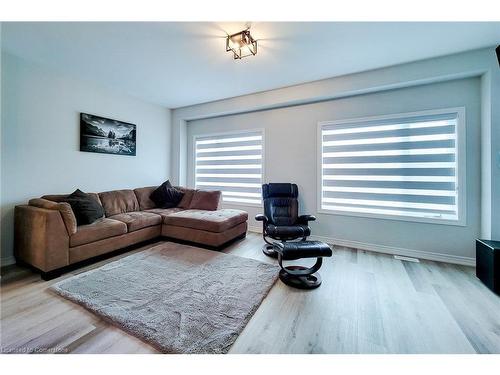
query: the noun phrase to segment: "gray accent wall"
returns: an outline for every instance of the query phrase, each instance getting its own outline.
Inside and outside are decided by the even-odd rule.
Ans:
[[[480,193],[481,91],[479,78],[469,78],[337,99],[323,102],[199,120],[187,121],[187,184],[193,187],[193,156],[192,139],[196,135],[248,129],[263,128],[265,132],[264,182],[291,182],[298,183],[301,213],[315,214],[319,220],[311,225],[313,234],[322,237],[411,250],[452,256],[451,260],[462,261],[475,257],[474,240],[480,233]],[[420,223],[385,219],[367,218],[317,213],[317,195],[319,191],[317,184],[317,122],[428,110],[464,106],[466,111],[467,226]],[[257,207],[225,204],[225,207],[245,209],[252,217],[250,224],[256,228],[261,225],[252,218],[263,210]]]
[[[151,104],[81,78],[77,79],[5,53],[2,56],[2,94],[1,165],[1,222],[2,264],[13,263],[13,214],[15,205],[26,203],[31,198],[51,193],[70,193],[78,188],[84,191],[93,192],[153,185],[160,183],[170,176],[170,149],[171,141],[170,110],[161,106]],[[79,152],[79,112],[85,112],[137,124],[137,157],[129,156]]]

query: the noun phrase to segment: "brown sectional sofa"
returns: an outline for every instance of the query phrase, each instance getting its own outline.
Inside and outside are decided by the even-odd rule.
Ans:
[[[145,187],[132,190],[118,190],[92,194],[104,208],[105,216],[92,224],[78,226],[70,205],[63,201],[68,195],[46,195],[40,198],[30,200],[28,205],[20,205],[15,207],[15,260],[32,266],[40,271],[44,280],[56,277],[68,266],[101,255],[161,236],[195,243],[214,248],[219,248],[235,239],[246,236],[248,215],[244,211],[232,209],[221,209],[210,211],[189,208],[195,190],[178,187],[186,193],[177,207],[165,209],[156,207],[149,197],[151,193],[157,187]]]

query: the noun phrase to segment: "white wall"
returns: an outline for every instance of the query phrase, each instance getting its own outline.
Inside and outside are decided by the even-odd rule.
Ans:
[[[293,182],[299,185],[300,206],[302,213],[316,214],[318,221],[312,224],[313,234],[342,241],[351,241],[446,255],[461,260],[474,257],[474,241],[480,231],[480,133],[481,127],[480,78],[465,79],[351,97],[324,102],[188,122],[187,131],[188,166],[187,171],[188,185],[193,186],[193,153],[192,140],[195,135],[244,129],[265,128],[265,182]],[[318,214],[316,205],[318,191],[317,182],[317,122],[322,121],[390,114],[462,106],[466,107],[467,156],[467,223],[466,227],[356,217],[340,215]],[[253,218],[262,208],[238,206],[249,212],[251,217],[250,225],[261,226]],[[236,206],[224,204],[229,207]]]
[[[12,261],[13,247],[13,210],[15,205],[25,203],[31,198],[50,193],[69,193],[79,188],[85,191],[94,192],[159,184],[170,176],[170,151],[171,138],[170,111],[162,106],[150,104],[88,81],[74,79],[70,77],[4,53],[2,57],[2,92],[1,167],[1,197],[2,221],[1,236],[3,261]],[[137,124],[137,156],[128,156],[79,152],[79,112],[90,113]]]

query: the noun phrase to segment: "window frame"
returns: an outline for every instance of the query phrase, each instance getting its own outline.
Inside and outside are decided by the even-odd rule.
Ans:
[[[262,173],[261,181],[262,185],[265,180],[265,128],[249,128],[239,130],[219,132],[194,134],[192,137],[192,171],[193,185],[196,189],[196,140],[200,138],[218,136],[224,136],[236,134],[241,134],[246,132],[250,133],[255,132],[260,132],[262,136],[261,175]],[[263,207],[262,195],[260,204],[255,203],[243,202],[232,202],[224,201],[223,197],[221,197],[221,204],[225,206],[240,207],[238,206],[252,207],[256,207],[260,208]]]
[[[317,140],[316,144],[317,152],[317,185],[316,189],[317,201],[317,212],[321,214],[371,218],[399,221],[425,223],[458,226],[466,226],[466,207],[467,203],[466,184],[466,114],[465,107],[454,107],[401,113],[385,115],[341,119],[332,121],[319,121],[317,127]],[[323,139],[322,134],[322,127],[326,125],[342,125],[360,122],[373,121],[381,121],[397,119],[406,119],[410,117],[439,115],[452,113],[457,115],[456,136],[456,165],[457,187],[457,220],[408,216],[401,215],[381,214],[322,209],[323,156],[322,143]]]

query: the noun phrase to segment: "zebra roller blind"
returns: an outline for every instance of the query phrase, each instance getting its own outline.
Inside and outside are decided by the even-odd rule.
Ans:
[[[320,123],[321,153],[321,210],[364,216],[388,216],[394,218],[420,218],[418,221],[435,220],[458,221],[460,213],[459,206],[459,194],[458,147],[461,143],[457,141],[460,109],[454,111],[420,114],[404,115],[339,122],[330,122]]]
[[[229,134],[204,136],[195,138],[195,182],[196,188],[208,190],[222,190],[223,201],[235,203],[254,204],[261,204],[262,165],[263,145],[263,132],[259,130],[253,130]]]

